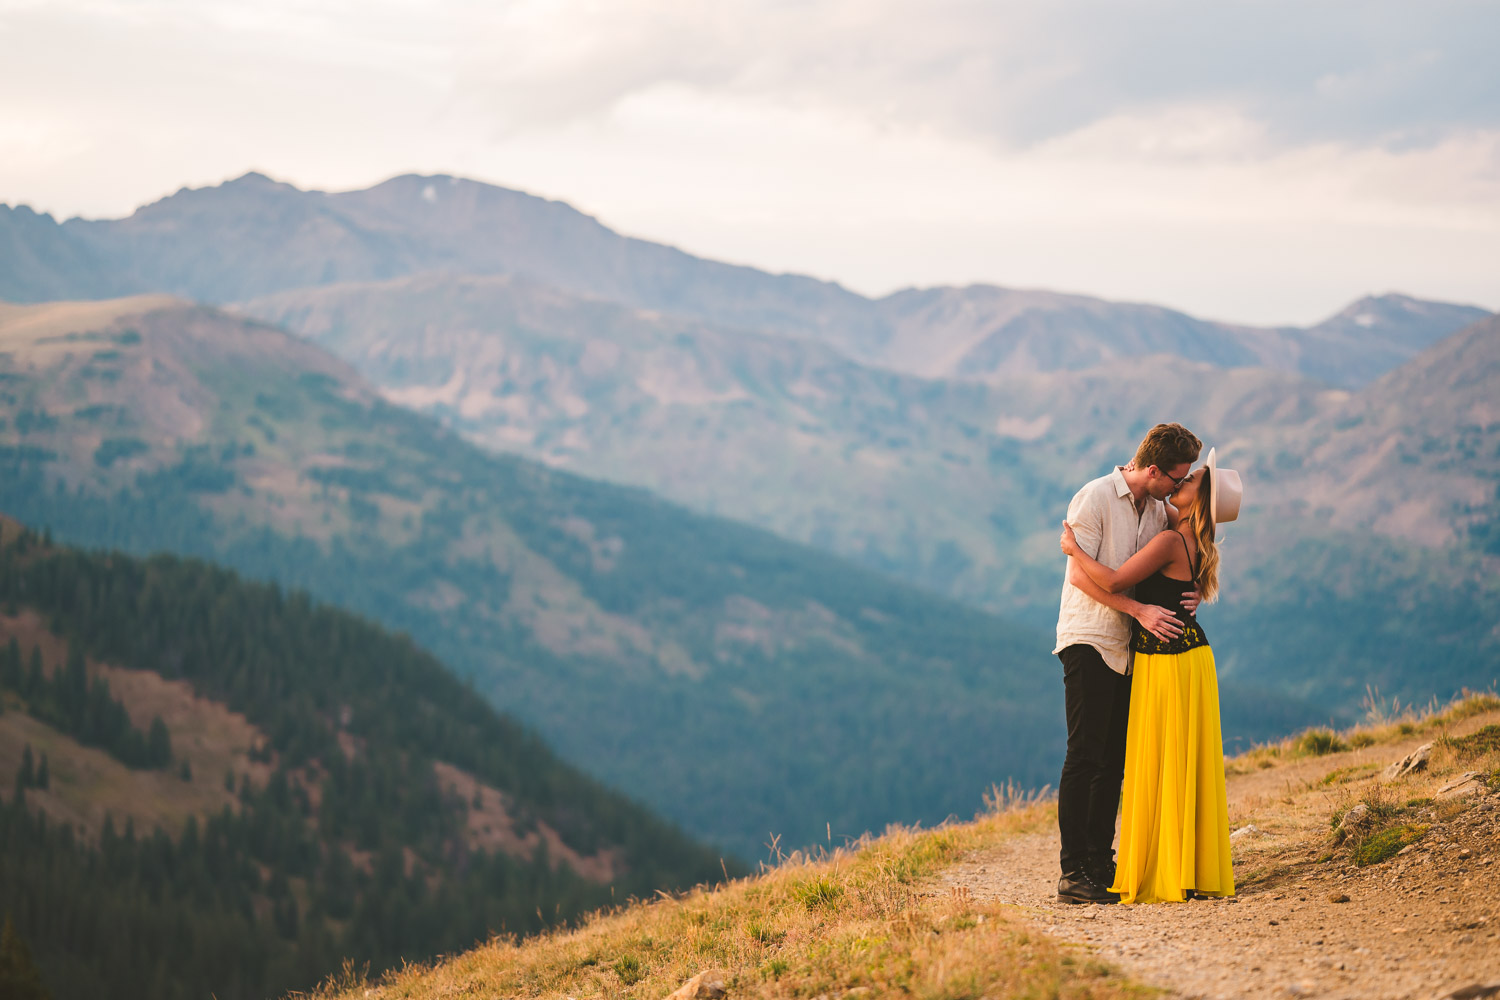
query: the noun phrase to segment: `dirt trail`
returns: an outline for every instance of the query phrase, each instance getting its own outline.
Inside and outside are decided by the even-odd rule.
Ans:
[[[1434,737],[1430,735],[1286,764],[1228,778],[1231,830],[1253,824],[1263,833],[1243,835],[1233,844],[1238,897],[1147,906],[1071,906],[1055,901],[1058,843],[1055,831],[1016,839],[965,859],[945,873],[939,891],[965,889],[979,899],[1013,904],[1045,932],[1081,946],[1134,978],[1189,998],[1437,998],[1476,984],[1500,984],[1500,790],[1459,799],[1439,799],[1421,815],[1431,828],[1421,840],[1391,860],[1361,868],[1332,846],[1329,816],[1376,786],[1380,769]],[[1451,776],[1427,771],[1389,785],[1388,793],[1406,800],[1434,795]],[[1452,735],[1463,735],[1500,719],[1493,713],[1453,726]],[[1336,772],[1356,779],[1324,785],[1323,776]]]

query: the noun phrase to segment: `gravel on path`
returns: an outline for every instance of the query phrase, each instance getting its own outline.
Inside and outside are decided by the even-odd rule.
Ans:
[[[1308,776],[1281,774],[1246,774],[1230,778],[1231,826],[1255,823],[1263,832],[1242,838],[1233,846],[1239,893],[1235,898],[1140,906],[1064,904],[1056,900],[1058,842],[1056,833],[1026,835],[965,858],[944,873],[934,891],[966,890],[977,899],[1011,904],[1043,931],[1079,946],[1132,977],[1187,998],[1439,998],[1469,986],[1500,984],[1500,791],[1477,797],[1465,812],[1434,823],[1427,836],[1391,860],[1359,869],[1344,855],[1334,855],[1328,824],[1333,792]],[[1318,778],[1356,755],[1296,768]],[[1375,748],[1365,756],[1397,759],[1409,749],[1403,745]]]

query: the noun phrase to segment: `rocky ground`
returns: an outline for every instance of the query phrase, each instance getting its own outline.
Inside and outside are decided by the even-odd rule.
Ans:
[[[1233,838],[1238,895],[1230,899],[1144,906],[1072,906],[1055,901],[1058,844],[1055,833],[1018,838],[970,856],[948,871],[934,891],[971,892],[975,898],[1014,904],[1043,930],[1090,952],[1135,978],[1184,997],[1219,998],[1415,998],[1500,996],[1500,781],[1466,777],[1472,767],[1493,768],[1496,755],[1459,752],[1438,733],[1430,732],[1355,750],[1287,761],[1264,757],[1235,760],[1229,782],[1231,829],[1244,830]],[[1399,826],[1412,841],[1387,860],[1359,865],[1352,852],[1374,831]],[[1386,775],[1389,766],[1438,737],[1423,766],[1398,778]],[[1446,734],[1460,737],[1500,721],[1493,712],[1452,725]],[[1363,803],[1345,838],[1336,841],[1331,820]]]

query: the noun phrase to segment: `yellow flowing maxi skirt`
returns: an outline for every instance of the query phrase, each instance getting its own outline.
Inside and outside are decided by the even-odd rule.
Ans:
[[[1210,646],[1203,645],[1178,654],[1134,653],[1116,878],[1111,890],[1120,894],[1122,903],[1148,903],[1185,900],[1187,890],[1210,896],[1234,895],[1230,850],[1220,712],[1214,657]]]

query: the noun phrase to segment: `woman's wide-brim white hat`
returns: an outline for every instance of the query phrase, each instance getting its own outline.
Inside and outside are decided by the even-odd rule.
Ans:
[[[1212,509],[1210,513],[1214,524],[1228,523],[1236,520],[1240,511],[1243,493],[1241,477],[1236,470],[1218,468],[1217,463],[1216,449],[1211,448],[1206,461],[1212,492]]]

